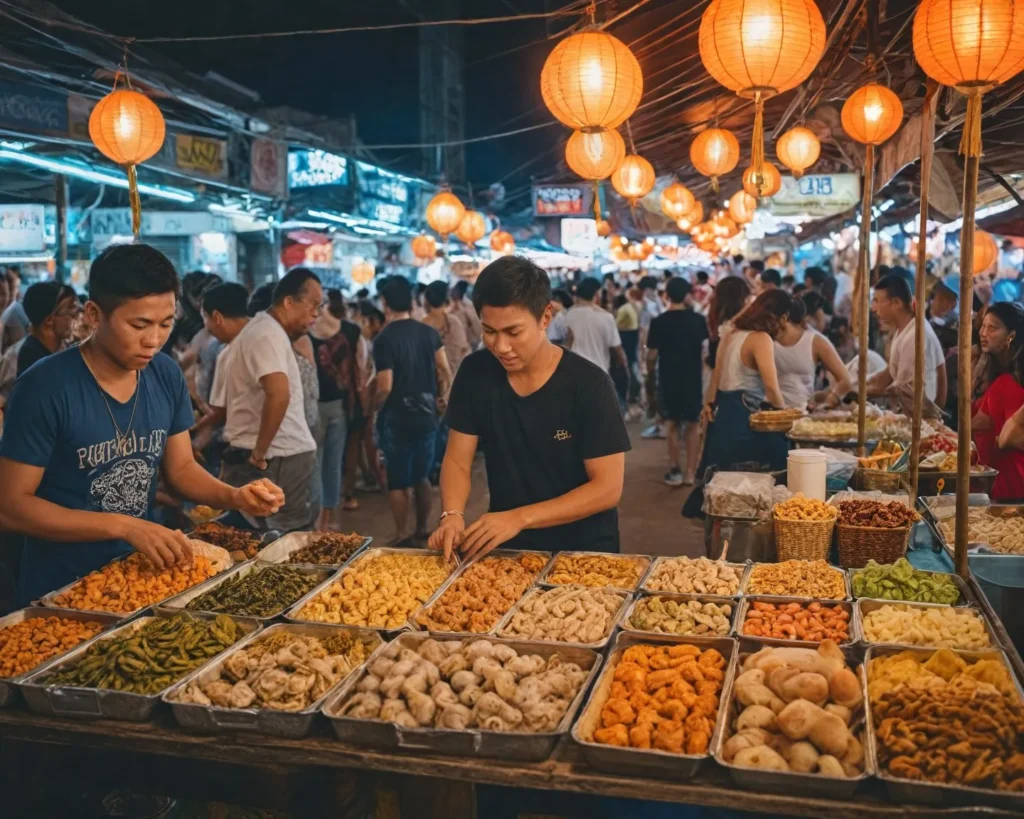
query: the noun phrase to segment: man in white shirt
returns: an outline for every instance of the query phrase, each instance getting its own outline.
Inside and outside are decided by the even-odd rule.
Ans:
[[[262,521],[251,521],[257,526],[288,531],[311,527],[319,515],[319,506],[311,494],[316,464],[316,445],[305,419],[301,380],[291,342],[308,332],[322,308],[323,292],[318,277],[307,268],[294,268],[276,284],[271,308],[251,319],[233,341],[216,368],[223,371],[226,418],[223,437],[229,446],[224,455],[224,480],[238,487],[258,477],[268,477],[284,490],[286,503],[278,513]]]
[[[570,349],[603,369],[606,373],[610,373],[612,357],[623,367],[627,367],[627,363],[614,317],[599,306],[596,302],[600,292],[600,282],[594,278],[586,278],[577,286],[576,305],[566,313],[565,325],[571,334],[571,344]]]
[[[892,333],[888,368],[874,375],[868,382],[868,396],[879,396],[891,392],[912,398],[915,366],[915,325],[909,281],[899,275],[887,275],[876,284],[872,301],[872,307],[883,327]],[[947,389],[947,374],[942,348],[930,324],[924,322],[925,346],[924,374],[925,396],[940,407],[945,405]]]

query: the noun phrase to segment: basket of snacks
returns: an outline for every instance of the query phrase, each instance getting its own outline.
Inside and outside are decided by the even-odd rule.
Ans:
[[[838,513],[837,509],[820,500],[808,498],[799,493],[791,498],[773,506],[773,522],[778,560],[802,559],[807,560],[826,559],[831,545],[833,530]]]
[[[838,504],[839,519],[836,525],[840,565],[846,568],[862,568],[872,559],[880,563],[892,563],[905,555],[912,527],[920,518],[918,514],[900,501],[883,502],[861,499],[842,501]]]
[[[761,432],[788,432],[796,422],[805,416],[806,412],[800,409],[782,409],[780,410],[764,410],[751,414],[749,421],[751,430]]]

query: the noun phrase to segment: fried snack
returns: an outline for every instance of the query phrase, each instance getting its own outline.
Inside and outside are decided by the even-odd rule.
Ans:
[[[748,579],[746,593],[752,595],[768,595],[806,597],[833,600],[846,599],[846,589],[843,573],[822,560],[788,560],[780,563],[770,563],[754,564]]]
[[[244,530],[231,526],[215,522],[208,522],[196,526],[189,535],[193,538],[226,549],[237,560],[245,560],[254,558],[262,546],[260,538],[256,533]]]
[[[138,621],[130,628],[108,639],[98,641],[72,662],[63,665],[43,677],[41,683],[48,687],[63,686],[110,689],[128,693],[150,695],[158,693],[240,639],[243,635],[232,619],[222,614],[211,621],[195,619],[183,613],[169,618],[148,618]]]
[[[1002,554],[1024,554],[1024,517],[1016,516],[994,516],[983,508],[974,508],[969,510],[968,523],[968,539],[970,543],[981,543]],[[953,543],[955,539],[954,525],[956,519],[951,517],[941,521],[940,527],[948,543]]]
[[[302,711],[310,707],[350,673],[364,663],[381,642],[378,637],[362,638],[346,633],[320,638],[281,631],[260,639],[225,658],[211,679],[195,679],[176,694],[175,701],[230,708],[264,708],[292,712]]]
[[[773,509],[774,517],[781,520],[798,521],[822,521],[833,520],[838,517],[839,510],[822,501],[805,497],[802,493],[798,493],[789,499],[775,505]]]
[[[534,553],[525,553],[515,558],[491,556],[473,564],[463,572],[429,609],[418,614],[416,619],[419,625],[431,631],[483,633],[489,631],[519,599],[540,573],[547,559]]]
[[[646,582],[645,587],[651,590],[680,593],[698,593],[722,596],[732,596],[738,594],[742,570],[729,565],[722,561],[713,561],[705,557],[695,559],[683,556],[666,558],[660,562]]]
[[[877,657],[868,663],[868,690],[870,702],[875,703],[885,693],[894,689],[903,683],[915,682],[924,687],[937,686],[945,682],[956,682],[961,676],[991,685],[1002,694],[1014,700],[1018,699],[1018,693],[1014,682],[1005,665],[993,659],[984,659],[971,663],[948,649],[939,649],[923,660],[919,653],[904,651],[899,654]]]
[[[555,585],[581,585],[593,587],[602,587],[606,586],[630,590],[636,587],[647,565],[648,558],[641,559],[591,553],[561,554],[557,556],[545,582]]]
[[[527,596],[498,634],[503,637],[525,640],[540,640],[588,644],[597,643],[609,635],[615,623],[615,618],[627,596],[621,593],[582,587],[561,586],[550,589],[537,589]]]
[[[629,619],[629,626],[634,629],[680,635],[724,636],[730,632],[733,607],[729,604],[719,604],[697,600],[681,601],[658,597],[642,598],[634,607]]]
[[[923,608],[900,604],[887,604],[863,616],[862,625],[865,640],[869,642],[898,644],[967,650],[978,650],[990,648],[991,642],[982,617],[977,611],[966,607],[931,607]]]
[[[917,570],[903,557],[892,564],[879,564],[869,559],[867,566],[851,575],[854,597],[919,602],[954,604],[960,599],[960,592],[950,574]]]
[[[593,733],[593,742],[627,748],[650,749],[685,755],[706,755],[719,709],[719,695],[723,684],[726,659],[715,648],[701,649],[690,644],[656,645],[639,644],[628,647],[612,672],[613,679],[608,698],[601,709],[600,725]]]
[[[223,514],[224,510],[214,509],[207,505],[199,505],[187,512],[188,519],[196,526],[207,523]]]
[[[79,610],[112,612],[118,614],[127,614],[158,603],[214,576],[218,571],[211,559],[195,553],[191,564],[158,571],[142,553],[134,553],[122,560],[114,561],[101,569],[91,573],[54,598],[53,606]]]
[[[349,534],[327,532],[317,534],[313,537],[308,545],[292,553],[286,562],[294,564],[298,563],[320,565],[340,565],[346,562],[362,545],[365,540],[364,536],[354,532]]]
[[[918,514],[899,501],[884,503],[872,500],[851,500],[839,502],[839,523],[854,526],[880,528],[905,528],[911,526],[921,518]]]
[[[301,620],[379,628],[402,628],[415,611],[432,596],[455,568],[454,563],[446,564],[442,556],[417,554],[383,553],[371,550],[342,572],[341,576],[306,603],[294,617]]]
[[[227,579],[209,591],[193,599],[185,606],[187,610],[257,617],[270,617],[282,612],[319,584],[323,578],[315,574],[303,574],[299,569],[282,565],[273,565],[255,569],[247,573],[243,571]]]
[[[741,633],[746,636],[819,642],[828,639],[838,643],[850,642],[850,612],[841,605],[830,606],[816,601],[808,604],[803,604],[796,602],[775,604],[762,601],[751,601],[741,628]]]
[[[798,438],[813,439],[849,439],[856,438],[858,434],[858,424],[854,421],[837,421],[803,418],[795,423],[791,430],[791,435]],[[880,427],[876,421],[868,420],[866,424],[866,433],[869,438],[880,434]]]
[[[55,616],[29,618],[19,623],[0,629],[0,678],[10,678],[26,673],[46,661],[68,651],[99,633],[105,626],[96,622],[82,622]]]

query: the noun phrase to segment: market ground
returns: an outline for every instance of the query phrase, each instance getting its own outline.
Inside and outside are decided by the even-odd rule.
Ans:
[[[694,556],[704,555],[703,523],[680,517],[680,511],[689,491],[689,487],[669,488],[661,482],[667,467],[665,440],[645,440],[639,435],[648,424],[636,422],[627,424],[633,448],[626,456],[625,485],[619,508],[619,521],[622,552],[646,554],[683,554]],[[373,535],[378,542],[386,542],[390,539],[393,527],[385,495],[377,493],[360,495],[361,510],[345,513],[341,524],[344,530]],[[479,457],[474,468],[473,488],[467,510],[467,520],[471,521],[487,510],[488,496],[483,460]],[[435,490],[431,521],[441,512],[439,496]],[[566,544],[567,549],[580,548],[574,544]]]

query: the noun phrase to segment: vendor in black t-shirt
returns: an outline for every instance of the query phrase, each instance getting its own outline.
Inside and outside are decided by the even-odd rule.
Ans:
[[[482,555],[499,546],[548,550],[619,550],[617,507],[623,487],[625,454],[630,445],[611,380],[605,372],[587,360],[548,342],[546,329],[552,317],[550,284],[544,271],[522,257],[506,256],[490,264],[477,279],[471,299],[481,319],[485,348],[465,358],[452,387],[446,418],[451,432],[442,466],[440,485],[443,511],[438,529],[430,537],[430,547],[450,552],[457,547],[467,557]],[[485,452],[491,510],[467,527],[463,512],[471,491],[471,470],[478,442]]]

